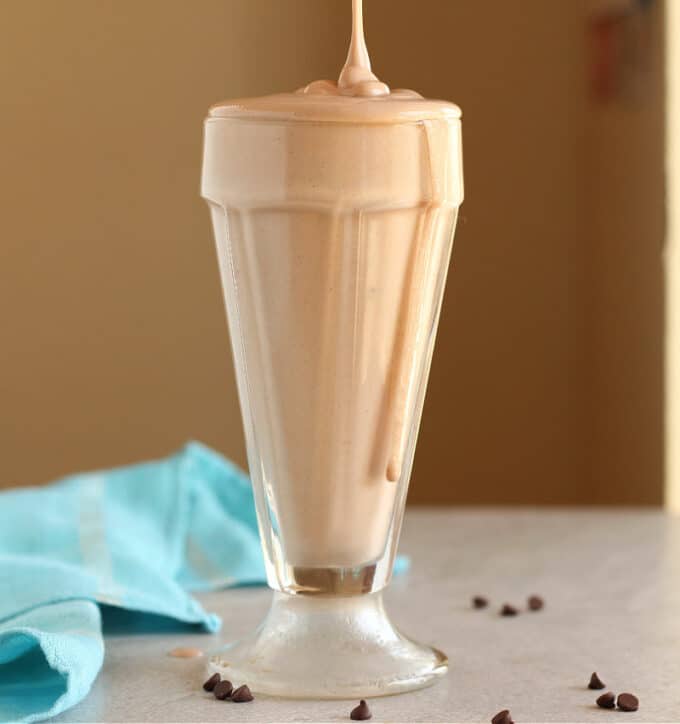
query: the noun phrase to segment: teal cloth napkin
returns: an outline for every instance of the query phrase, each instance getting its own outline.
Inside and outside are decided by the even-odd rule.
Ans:
[[[102,472],[77,475],[42,488],[17,490],[0,494],[0,722],[32,722],[52,717],[85,698],[101,667],[104,655],[101,617],[114,607],[160,616],[215,632],[221,624],[218,617],[205,611],[189,592],[266,582],[250,481],[239,469],[218,454],[198,443],[191,443],[170,458]],[[400,557],[394,570],[404,569],[409,563]]]
[[[104,653],[99,602],[138,612],[157,614],[212,631],[219,629],[219,618],[209,614],[186,592],[266,581],[251,489],[248,478],[228,461],[200,444],[192,443],[170,458],[99,473],[77,475],[44,488],[11,491],[0,495],[0,721],[36,721],[52,716],[76,704],[87,694],[101,666]]]

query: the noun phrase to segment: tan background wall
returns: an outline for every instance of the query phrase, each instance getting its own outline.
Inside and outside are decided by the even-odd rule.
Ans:
[[[667,3],[666,39],[667,131],[667,244],[664,255],[665,267],[665,329],[666,333],[665,366],[665,481],[666,505],[676,513],[680,513],[680,448],[677,443],[680,438],[680,44],[670,39],[680,37],[680,3]]]
[[[587,117],[588,169],[588,204],[586,209],[591,245],[587,258],[589,306],[588,333],[585,346],[590,364],[588,434],[592,455],[590,496],[594,502],[605,503],[612,499],[612,483],[618,485],[617,502],[658,504],[663,498],[664,458],[664,294],[663,271],[665,223],[665,154],[664,11],[659,2],[651,14],[651,49],[648,69],[640,86],[631,88],[618,103],[591,106]]]
[[[198,194],[202,116],[210,103],[221,98],[297,87],[316,77],[335,77],[345,56],[350,0],[60,0],[5,0],[0,6],[0,199],[0,486],[41,482],[68,472],[163,455],[189,438],[201,439],[245,464],[241,428],[208,215]],[[608,338],[617,308],[600,279],[614,250],[603,239],[618,238],[629,225],[619,217],[614,232],[608,222],[646,183],[628,187],[621,168],[621,195],[607,196],[607,155],[625,143],[637,148],[626,169],[646,168],[641,138],[662,116],[657,98],[647,121],[634,122],[609,142],[608,118],[593,119],[585,91],[584,0],[522,0],[520,5],[499,0],[366,0],[366,25],[375,68],[388,82],[457,101],[463,107],[467,198],[462,212],[410,497],[413,501],[503,503],[660,502],[661,484],[659,341],[655,336],[660,307],[654,293],[656,248],[645,257],[644,274],[634,275],[635,239],[646,236],[646,216],[626,211],[637,236],[619,244],[627,255],[616,268],[635,289],[625,306],[635,334],[627,338],[625,319]],[[642,373],[609,378],[609,371],[634,347]],[[602,183],[592,182],[593,144],[602,144],[596,157]],[[399,43],[408,29],[414,37],[409,47]],[[652,199],[640,213],[658,212]],[[606,200],[593,209],[593,194]]]

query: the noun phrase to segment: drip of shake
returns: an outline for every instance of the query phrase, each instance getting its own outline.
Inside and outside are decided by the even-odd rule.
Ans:
[[[239,99],[220,104],[211,109],[211,117],[230,117],[239,113],[257,115],[261,113],[270,118],[278,115],[282,118],[298,117],[310,120],[359,120],[371,122],[399,121],[446,117],[460,119],[460,110],[453,104],[441,101],[428,101],[415,91],[407,89],[392,90],[373,73],[365,39],[362,0],[352,0],[353,15],[351,39],[346,61],[337,82],[330,80],[316,80],[293,93],[281,93],[258,98]],[[367,104],[362,101],[369,100],[382,102]]]
[[[372,73],[370,59],[366,45],[363,24],[363,15],[362,0],[353,0],[353,19],[351,41],[347,59],[337,84],[340,92],[348,95],[365,96],[384,96],[390,93],[389,87],[383,83]]]
[[[172,649],[168,652],[168,656],[175,658],[181,658],[185,659],[202,657],[204,654],[203,650],[193,647],[181,647]]]
[[[211,205],[233,345],[249,455],[250,470],[272,522],[273,538],[264,550],[271,560],[283,559],[293,567],[355,567],[381,558],[410,473],[457,212],[462,196],[459,109],[451,103],[427,100],[411,90],[392,90],[373,74],[364,36],[361,0],[353,0],[352,36],[347,59],[338,81],[318,80],[295,92],[225,102],[212,108],[206,126],[203,193]]]

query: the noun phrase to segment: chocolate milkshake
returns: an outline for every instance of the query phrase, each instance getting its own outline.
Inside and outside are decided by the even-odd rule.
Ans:
[[[457,212],[463,196],[459,109],[450,103],[426,100],[413,91],[391,89],[373,74],[364,38],[360,0],[354,0],[352,41],[339,81],[317,81],[296,92],[225,102],[213,107],[206,122],[203,196],[210,202],[234,353],[251,475],[255,487],[271,586],[280,590],[342,590],[351,571],[370,570],[359,585],[374,591],[387,581],[411,467]]]
[[[393,627],[383,607],[381,590],[389,580],[396,551],[458,209],[463,197],[459,108],[446,102],[426,100],[413,91],[392,90],[373,74],[364,40],[361,1],[354,0],[352,38],[347,61],[337,81],[317,81],[296,92],[224,102],[213,107],[206,122],[202,193],[211,207],[230,330],[250,466],[269,584],[275,591],[269,616],[252,635],[223,649],[210,658],[209,669],[232,681],[247,681],[254,691],[278,696],[337,698],[379,696],[427,686],[447,671],[447,659],[440,651],[412,642]]]

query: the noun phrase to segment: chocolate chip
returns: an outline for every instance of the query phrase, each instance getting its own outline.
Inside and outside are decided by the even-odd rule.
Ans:
[[[216,685],[220,682],[221,678],[219,673],[214,673],[203,685],[203,689],[208,692],[213,691]]]
[[[598,707],[607,709],[611,709],[615,708],[616,702],[616,695],[612,692],[606,692],[596,699],[596,703]]]
[[[244,684],[232,692],[231,697],[232,701],[237,703],[251,702],[254,698],[248,686]]]
[[[473,608],[478,609],[482,609],[488,606],[488,599],[482,596],[473,596],[472,602]]]
[[[350,719],[360,721],[368,720],[372,718],[372,714],[365,700],[361,700],[358,706],[353,709],[350,714]]]
[[[604,689],[606,685],[600,679],[596,672],[593,672],[589,681],[588,688],[594,690]]]
[[[517,608],[509,604],[504,604],[500,612],[500,616],[517,616],[518,612]]]
[[[637,697],[632,694],[628,693],[620,693],[617,700],[617,705],[619,710],[627,712],[633,712],[638,710],[639,702]]]
[[[528,606],[531,611],[538,611],[544,608],[544,601],[541,597],[536,595],[533,595],[528,598]]]
[[[231,682],[227,680],[222,680],[214,686],[213,692],[216,699],[223,700],[229,698],[232,694],[233,690],[233,686]]]
[[[501,711],[495,715],[491,721],[491,724],[514,724],[508,709]]]

